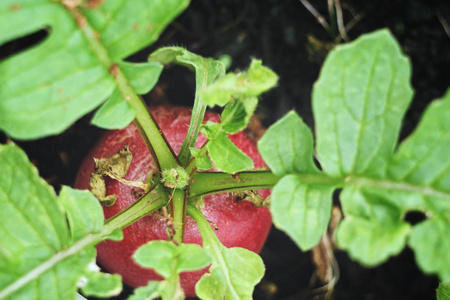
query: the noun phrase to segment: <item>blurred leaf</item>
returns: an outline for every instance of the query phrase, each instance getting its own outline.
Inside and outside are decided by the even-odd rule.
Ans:
[[[122,279],[120,275],[116,274],[111,274],[96,272],[89,272],[86,274],[87,280],[87,284],[81,288],[83,295],[88,296],[93,296],[103,298],[107,298],[118,295],[122,290]]]
[[[234,134],[243,130],[247,127],[250,120],[253,115],[255,110],[258,103],[258,99],[254,96],[237,100],[235,100],[226,105],[221,115],[221,123],[225,132],[229,134]]]
[[[386,260],[392,255],[398,254],[405,246],[408,234],[410,233],[411,226],[403,220],[403,215],[402,210],[380,195],[353,187],[346,187],[341,194],[341,200],[345,217],[339,226],[337,232],[337,241],[340,248],[348,251],[350,256],[367,266],[374,266]]]
[[[151,241],[140,247],[133,255],[134,260],[140,265],[144,267],[153,269],[159,274],[164,277],[165,281],[159,282],[156,288],[154,283],[150,282],[148,286],[139,291],[135,297],[139,299],[137,295],[147,295],[148,299],[156,295],[160,296],[165,300],[183,299],[184,295],[179,280],[179,273],[187,271],[192,271],[204,268],[211,263],[211,259],[202,247],[196,244],[184,244],[176,245],[170,241]]]
[[[331,197],[335,186],[327,185],[312,185],[303,183],[300,177],[296,175],[286,175],[274,187],[271,197],[271,203],[270,208],[275,226],[280,229],[286,232],[303,251],[311,250],[320,240],[323,234],[327,229],[331,214],[332,201]]]
[[[450,213],[449,218],[445,219],[433,218],[422,222],[413,227],[413,228],[409,242],[410,247],[414,250],[417,263],[425,273],[437,273],[442,281],[450,281]]]
[[[281,177],[287,174],[304,173],[320,173],[315,165],[313,160],[314,146],[312,133],[308,126],[304,124],[301,118],[292,110],[269,128],[258,143],[258,149],[261,155],[274,174]]]
[[[0,12],[4,17],[0,18],[0,44],[10,41],[41,30],[46,30],[51,33],[38,45],[0,61],[0,81],[5,83],[0,90],[0,128],[12,137],[20,139],[33,139],[60,133],[82,116],[96,108],[110,97],[117,85],[115,77],[118,72],[123,72],[128,76],[134,77],[130,73],[131,64],[125,68],[121,60],[155,41],[170,21],[183,11],[188,4],[188,0],[171,0],[162,2],[153,0],[129,0],[103,1],[93,8],[81,7],[71,7],[69,2],[57,2],[50,0],[39,0],[30,5],[28,0],[5,0],[0,3]],[[127,78],[140,91],[149,90],[159,72],[156,70],[145,84],[136,78]],[[115,124],[110,120],[102,127],[117,128],[122,124]],[[128,116],[130,113],[126,106],[120,105]],[[119,114],[117,106],[113,116]],[[97,119],[95,123],[104,124]],[[141,65],[133,68],[140,69]]]
[[[279,77],[270,69],[262,65],[262,61],[253,59],[247,72],[237,73],[239,74],[229,73],[215,81],[214,83],[205,88],[202,94],[202,99],[205,104],[211,107],[216,105],[220,106],[224,106],[234,98],[241,99],[251,97],[255,97],[267,91],[276,86]]]
[[[24,152],[14,145],[0,145],[0,164],[2,168],[0,175],[0,234],[2,238],[0,242],[0,298],[17,299],[75,299],[77,284],[85,274],[88,279],[94,279],[89,266],[95,259],[95,250],[94,245],[102,239],[100,232],[103,228],[103,212],[96,198],[87,191],[78,191],[64,186],[58,199],[53,190],[44,180],[39,177],[37,171],[27,158]],[[122,288],[116,284],[109,286],[110,281],[103,284],[91,283],[89,287],[90,294],[116,294]]]
[[[450,300],[450,282],[440,282],[439,286],[436,292],[437,296],[437,300]]]

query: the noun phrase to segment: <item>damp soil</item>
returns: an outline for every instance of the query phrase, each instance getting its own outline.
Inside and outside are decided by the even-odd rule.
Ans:
[[[267,127],[292,109],[296,110],[309,126],[314,127],[311,105],[311,89],[319,74],[320,68],[327,53],[336,43],[339,35],[334,28],[328,33],[298,0],[194,0],[189,8],[172,24],[167,28],[156,44],[130,57],[129,61],[143,61],[150,52],[160,46],[179,45],[199,54],[216,58],[227,54],[231,59],[230,70],[246,69],[252,57],[259,58],[281,76],[278,87],[262,96],[257,114],[263,125]],[[360,35],[381,28],[389,28],[398,40],[403,50],[411,59],[413,67],[412,84],[415,90],[414,101],[406,115],[401,137],[405,137],[413,130],[426,106],[433,100],[443,95],[450,82],[450,39],[446,23],[450,23],[450,5],[448,1],[411,0],[347,1],[341,0],[345,23],[349,23],[357,16],[362,17],[347,34],[351,41]],[[332,295],[333,299],[434,299],[438,281],[436,277],[425,275],[417,268],[412,251],[405,249],[402,253],[376,268],[366,268],[351,260],[346,253],[339,251],[335,252],[340,271],[339,280]],[[321,283],[313,283],[315,267],[311,259],[311,252],[301,252],[285,234],[273,228],[261,255],[267,267],[265,278],[255,289],[254,299],[320,299],[323,295],[316,292]],[[58,189],[63,185],[72,185],[79,165],[89,149],[104,131],[89,125],[91,114],[79,120],[61,135],[30,142],[17,142],[25,150],[44,178]],[[179,67],[170,67],[164,70],[159,84],[145,99],[149,104],[167,103],[191,105],[194,93],[194,75]],[[41,32],[2,47],[0,53],[5,56],[27,47],[46,36]],[[328,19],[327,0],[309,1]],[[423,216],[413,214],[406,216],[409,222],[418,222]],[[117,299],[124,299],[131,289],[127,288]]]

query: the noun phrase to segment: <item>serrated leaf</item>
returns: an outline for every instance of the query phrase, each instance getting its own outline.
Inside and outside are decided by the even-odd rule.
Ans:
[[[70,8],[62,3],[49,0],[41,0],[30,6],[27,0],[4,0],[0,5],[0,12],[4,17],[0,18],[0,44],[10,41],[43,29],[51,32],[45,40],[32,48],[3,60],[0,64],[0,81],[5,83],[0,90],[0,128],[12,137],[20,139],[34,139],[62,132],[79,118],[97,107],[111,95],[116,86],[114,78],[109,69],[122,59],[155,41],[167,24],[187,6],[188,0],[155,1],[150,0],[129,1],[125,0],[111,1],[103,1],[94,8]]]
[[[450,281],[450,251],[448,251],[450,248],[450,223],[449,219],[432,218],[415,225],[413,228],[408,245],[414,250],[417,263],[425,273],[437,273],[442,281]]]
[[[72,190],[68,187],[64,187],[60,196],[60,203],[52,188],[42,179],[38,176],[37,171],[28,160],[24,152],[12,144],[0,145],[0,164],[2,168],[0,175],[0,234],[2,238],[0,242],[0,298],[17,299],[75,299],[77,282],[89,271],[88,266],[95,258],[95,249],[93,245],[102,237],[95,238],[96,234],[102,229],[103,221],[103,214],[100,205],[93,195],[86,192]],[[88,244],[80,244],[82,236],[93,236],[84,242]]]
[[[203,275],[196,285],[196,293],[199,298],[204,299],[252,299],[252,295],[254,287],[263,277],[265,269],[261,258],[254,252],[241,248],[226,248],[220,241],[201,212],[193,206],[189,205],[186,210],[194,219],[198,226],[203,242],[203,246],[212,259],[212,264],[210,268],[210,273]]]
[[[120,275],[116,274],[111,274],[96,272],[89,272],[86,274],[87,282],[81,289],[83,295],[88,296],[93,296],[103,298],[107,298],[118,295],[122,290],[122,279]]]
[[[386,171],[387,164],[396,145],[402,119],[412,97],[413,92],[410,85],[411,69],[409,61],[401,52],[399,45],[391,34],[386,30],[382,30],[362,36],[352,43],[336,47],[328,56],[322,68],[319,79],[314,86],[313,95],[313,106],[317,137],[317,152],[325,172],[331,176],[336,177],[352,174],[362,174],[376,176],[383,176]]]
[[[273,221],[276,227],[286,232],[303,251],[307,251],[316,245],[327,228],[331,214],[332,199],[331,198],[334,188],[332,185],[312,185],[303,183],[301,179],[298,175],[286,175],[275,186],[272,192],[270,209],[272,214]]]
[[[240,150],[229,138],[224,131],[221,130],[220,124],[210,122],[205,124],[201,131],[209,140],[207,146],[210,158],[213,162],[217,169],[221,170],[227,173],[235,173],[246,170],[252,169],[254,165],[252,159]]]
[[[200,153],[200,149],[198,149],[191,147],[190,150],[192,157],[194,157],[196,159],[195,161],[197,169],[202,170],[209,170],[213,168],[211,161],[207,155],[199,155]]]
[[[410,233],[411,227],[409,224],[403,221],[403,211],[392,203],[389,199],[383,198],[382,193],[378,194],[372,191],[362,190],[356,187],[346,187],[341,194],[341,199],[345,218],[338,227],[337,236],[337,241],[340,248],[348,251],[351,257],[368,266],[374,266],[386,260],[389,256],[397,254],[404,248],[408,234]]]
[[[251,97],[255,97],[263,93],[276,86],[279,77],[270,69],[262,65],[262,61],[254,59],[249,67],[248,71],[236,74],[230,73],[222,77],[221,77],[202,91],[202,99],[205,104],[211,107],[216,105],[220,106],[224,106],[233,98],[239,99]]]
[[[313,161],[314,145],[312,133],[308,126],[301,119],[296,112],[291,111],[269,128],[258,143],[258,149],[261,155],[274,174],[281,177],[287,174],[300,173],[319,173],[319,172]]]
[[[249,98],[237,99],[226,105],[221,115],[221,121],[222,127],[225,132],[229,134],[234,134],[245,129],[247,127],[250,120],[253,115],[259,100],[255,97],[247,97]]]
[[[450,300],[450,281],[448,282],[440,282],[439,286],[436,292],[437,298],[437,300]]]

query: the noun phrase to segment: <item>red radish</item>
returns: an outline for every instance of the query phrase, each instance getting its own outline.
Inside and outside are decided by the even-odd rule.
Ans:
[[[218,228],[216,232],[222,243],[227,247],[242,247],[259,253],[265,241],[271,226],[271,217],[269,211],[265,208],[258,208],[249,202],[245,201],[239,203],[232,199],[231,194],[226,193],[208,196],[204,198],[204,202],[200,208],[208,220],[215,223]],[[112,273],[117,273],[121,274],[125,283],[134,287],[146,285],[148,281],[162,279],[154,271],[142,268],[135,264],[131,256],[140,245],[152,240],[167,240],[166,219],[162,214],[153,213],[124,229],[124,238],[121,242],[105,241],[97,246],[99,263]],[[74,186],[79,189],[89,189],[89,179],[94,170],[93,157],[98,158],[111,156],[128,144],[133,157],[129,171],[125,179],[136,181],[144,181],[147,175],[154,166],[152,159],[136,127],[132,123],[127,128],[106,133],[89,153],[81,166]],[[175,152],[179,152],[187,132],[191,112],[189,108],[181,107],[162,106],[150,109],[170,145]],[[112,207],[103,207],[105,218],[109,218],[132,203],[137,199],[137,189],[107,178],[106,183],[107,195],[117,194],[117,201]],[[258,153],[255,143],[244,132],[229,136],[233,142],[244,152],[252,158],[256,167],[264,166],[263,160]],[[195,297],[195,284],[208,269],[198,271],[181,273],[181,284],[187,297]],[[202,240],[195,223],[191,218],[187,217],[184,238],[184,242],[201,244]],[[219,121],[219,115],[208,111],[205,116],[205,121]],[[199,147],[205,142],[205,138],[200,135],[195,146]],[[268,192],[264,189],[262,196],[267,196]]]

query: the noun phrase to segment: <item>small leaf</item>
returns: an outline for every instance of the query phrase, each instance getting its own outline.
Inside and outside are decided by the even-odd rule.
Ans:
[[[210,274],[205,274],[196,285],[196,295],[202,299],[252,299],[252,295],[254,287],[263,277],[265,269],[261,258],[254,252],[241,248],[226,248],[220,241],[211,228],[209,223],[200,211],[192,205],[188,205],[187,210],[188,214],[191,215],[197,224],[203,240],[203,246],[212,259],[212,265],[210,268]]]
[[[152,241],[143,245],[134,253],[133,258],[138,264],[144,267],[153,269],[166,279],[157,283],[157,287],[152,283],[137,293],[141,297],[147,295],[148,299],[153,297],[160,296],[165,300],[183,299],[184,295],[179,280],[179,273],[181,272],[198,270],[207,266],[211,263],[211,259],[202,247],[196,244],[184,244],[176,245],[169,241]]]
[[[124,100],[118,89],[116,89],[111,96],[95,113],[91,123],[101,128],[112,130],[113,129],[119,129],[123,128],[127,126],[134,120],[135,116],[135,111],[128,102]]]
[[[333,177],[339,177],[351,174],[362,174],[376,176],[383,176],[397,142],[402,119],[411,100],[413,92],[410,85],[411,69],[409,60],[401,52],[400,47],[391,33],[385,29],[363,36],[351,43],[337,47],[330,52],[322,68],[319,79],[314,86],[313,95],[313,107],[317,137],[317,153],[325,173]]]
[[[450,300],[450,281],[446,282],[440,282],[439,286],[436,292],[437,298],[437,300]]]
[[[262,62],[259,60],[252,60],[251,64],[247,72],[235,74],[231,73],[221,77],[212,84],[205,88],[202,94],[202,99],[205,104],[211,107],[216,106],[214,105],[222,106],[226,105],[232,98],[243,99],[241,98],[255,97],[267,91],[277,85],[278,77],[273,71],[266,67],[262,66]]]
[[[155,269],[154,270],[159,274],[166,278],[170,276],[172,272],[180,273],[181,272],[197,270],[208,266],[211,262],[211,260],[201,246],[196,244],[181,244],[178,246],[171,242],[167,241],[151,241],[139,248],[133,256],[134,260],[143,267]],[[175,261],[175,268],[172,269],[173,261]]]
[[[409,242],[410,247],[415,251],[416,261],[422,270],[427,273],[437,273],[442,281],[450,281],[450,222],[448,219],[432,218],[415,225],[413,228]]]
[[[291,111],[269,128],[258,143],[258,149],[261,155],[274,174],[281,177],[287,174],[300,173],[319,173],[319,172],[313,161],[313,155],[314,151],[313,138],[311,131],[308,127],[294,111]]]
[[[66,211],[72,237],[72,243],[91,233],[99,233],[103,227],[104,221],[101,217],[103,213],[101,206],[97,201],[93,201],[93,195],[88,191],[74,190],[64,185],[59,196],[59,200]]]
[[[156,281],[150,281],[146,286],[140,287],[134,290],[133,294],[127,299],[130,300],[151,300],[156,299],[161,296],[160,295],[159,289],[160,285],[160,282]]]
[[[151,91],[158,81],[163,68],[162,64],[154,63],[133,63],[122,61],[124,62],[118,62],[118,65],[129,81],[132,87],[136,93],[141,94],[145,94]]]
[[[240,150],[228,137],[225,132],[222,131],[220,124],[209,122],[202,127],[202,134],[206,136],[209,140],[207,146],[210,157],[217,169],[221,170],[228,173],[235,173],[253,168],[254,165],[252,159]]]
[[[116,274],[109,274],[97,272],[90,272],[86,274],[87,279],[87,283],[81,289],[82,293],[86,296],[93,296],[103,298],[108,298],[120,294],[122,287],[122,279],[120,275]]]
[[[286,175],[274,187],[271,197],[271,204],[270,208],[275,226],[280,229],[286,232],[303,251],[309,250],[316,245],[327,228],[331,214],[332,199],[331,198],[334,188],[333,186],[325,186],[303,184],[301,178],[296,175]]]
[[[388,199],[383,197],[383,195],[367,190],[361,190],[356,187],[346,187],[341,194],[341,199],[345,216],[338,228],[337,235],[337,241],[340,248],[347,250],[352,258],[357,260],[367,266],[374,266],[386,260],[392,255],[398,254],[405,246],[407,237],[412,227],[407,223],[403,221],[403,213],[401,209],[397,207]]]
[[[246,128],[250,120],[253,115],[259,100],[255,97],[247,97],[249,98],[237,99],[226,105],[221,115],[221,123],[225,132],[229,134],[233,134],[243,130]]]
[[[191,154],[196,160],[195,161],[198,170],[209,170],[213,168],[213,166],[210,159],[209,158],[206,154],[202,155],[198,155],[200,154],[200,149],[197,149],[192,147],[190,148]]]

